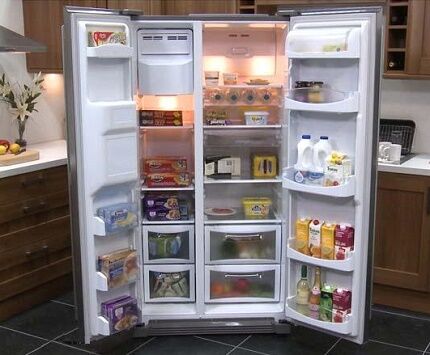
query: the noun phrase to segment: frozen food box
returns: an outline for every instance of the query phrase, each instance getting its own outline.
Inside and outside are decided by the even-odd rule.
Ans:
[[[144,208],[165,207],[163,208],[171,209],[175,209],[179,208],[179,200],[178,196],[171,194],[149,194],[144,197],[143,203],[144,201]]]
[[[135,250],[126,249],[123,249],[98,257],[98,270],[106,276],[109,288],[115,288],[127,284],[136,280],[138,275],[139,266],[138,265],[138,257]]]
[[[107,44],[119,44],[126,45],[127,40],[126,33],[121,31],[117,32],[109,31],[88,31],[88,47],[94,47]]]
[[[117,233],[133,227],[137,226],[137,208],[135,204],[129,203],[120,203],[113,205],[109,206],[100,208],[97,211],[97,216],[103,220],[105,224],[105,229],[107,234]]]
[[[187,172],[187,159],[183,157],[153,157],[144,159],[144,173],[168,173]]]
[[[180,220],[189,220],[189,213],[187,204],[181,203],[178,208],[172,209],[167,209],[163,207],[146,208],[145,213],[148,220],[153,221],[157,221]]]
[[[173,111],[151,110],[139,110],[139,120],[140,126],[183,126],[183,118],[182,111]]]
[[[102,304],[102,308],[106,311],[103,315],[109,321],[111,334],[113,333],[132,328],[138,323],[138,319],[139,315],[137,304],[137,300],[131,297],[127,297],[119,300],[108,301]]]
[[[191,178],[189,173],[184,172],[182,173],[150,173],[146,175],[145,183],[149,187],[188,187],[191,183]]]

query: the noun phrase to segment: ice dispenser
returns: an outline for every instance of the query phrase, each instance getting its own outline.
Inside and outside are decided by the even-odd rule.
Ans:
[[[189,94],[193,92],[193,58],[192,31],[187,29],[169,30],[163,30],[143,29],[138,31],[138,71],[139,87],[140,93],[150,95],[166,95]]]

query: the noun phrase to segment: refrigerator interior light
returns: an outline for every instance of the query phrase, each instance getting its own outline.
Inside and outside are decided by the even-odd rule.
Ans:
[[[160,96],[159,98],[158,96],[159,101],[159,105],[162,110],[173,110],[177,109],[178,105],[178,101],[176,96]]]
[[[227,68],[226,57],[222,56],[204,56],[204,70],[207,71],[212,71],[227,72]]]
[[[208,23],[204,24],[204,27],[207,28],[224,28],[229,27],[229,24],[219,23]]]
[[[60,94],[63,92],[64,84],[63,80],[63,76],[64,75],[60,74],[48,73],[50,74],[44,74],[43,77],[44,79],[43,86],[48,93],[52,94]]]
[[[254,56],[251,60],[251,62],[250,75],[255,76],[270,76],[274,74],[275,72],[275,57],[269,56]]]

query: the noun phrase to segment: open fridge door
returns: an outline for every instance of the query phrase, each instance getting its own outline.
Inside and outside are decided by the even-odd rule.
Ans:
[[[381,8],[361,9],[342,9],[331,12],[309,11],[290,15],[290,29],[286,41],[289,72],[285,101],[285,106],[288,123],[288,151],[287,164],[283,172],[284,204],[288,211],[287,224],[287,262],[286,317],[296,323],[360,343],[366,340],[366,326],[370,314],[374,208],[376,167],[375,154],[378,114]],[[297,284],[306,272],[308,286]],[[315,282],[317,269],[320,274],[320,282]],[[314,282],[319,286],[313,289]]]
[[[83,9],[70,7],[65,9],[65,21],[63,39],[68,131],[69,172],[73,243],[75,291],[80,327],[86,343],[99,336],[106,336],[131,327],[139,322],[141,317],[138,300],[142,298],[141,291],[142,273],[140,268],[139,245],[140,223],[138,182],[138,140],[136,106],[133,98],[136,74],[136,57],[133,34],[130,28],[130,18],[113,11]]]

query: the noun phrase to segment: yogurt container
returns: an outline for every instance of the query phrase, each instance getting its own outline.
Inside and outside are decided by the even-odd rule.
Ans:
[[[268,123],[268,119],[269,113],[266,111],[246,111],[248,112],[244,112],[246,125],[267,125]]]

